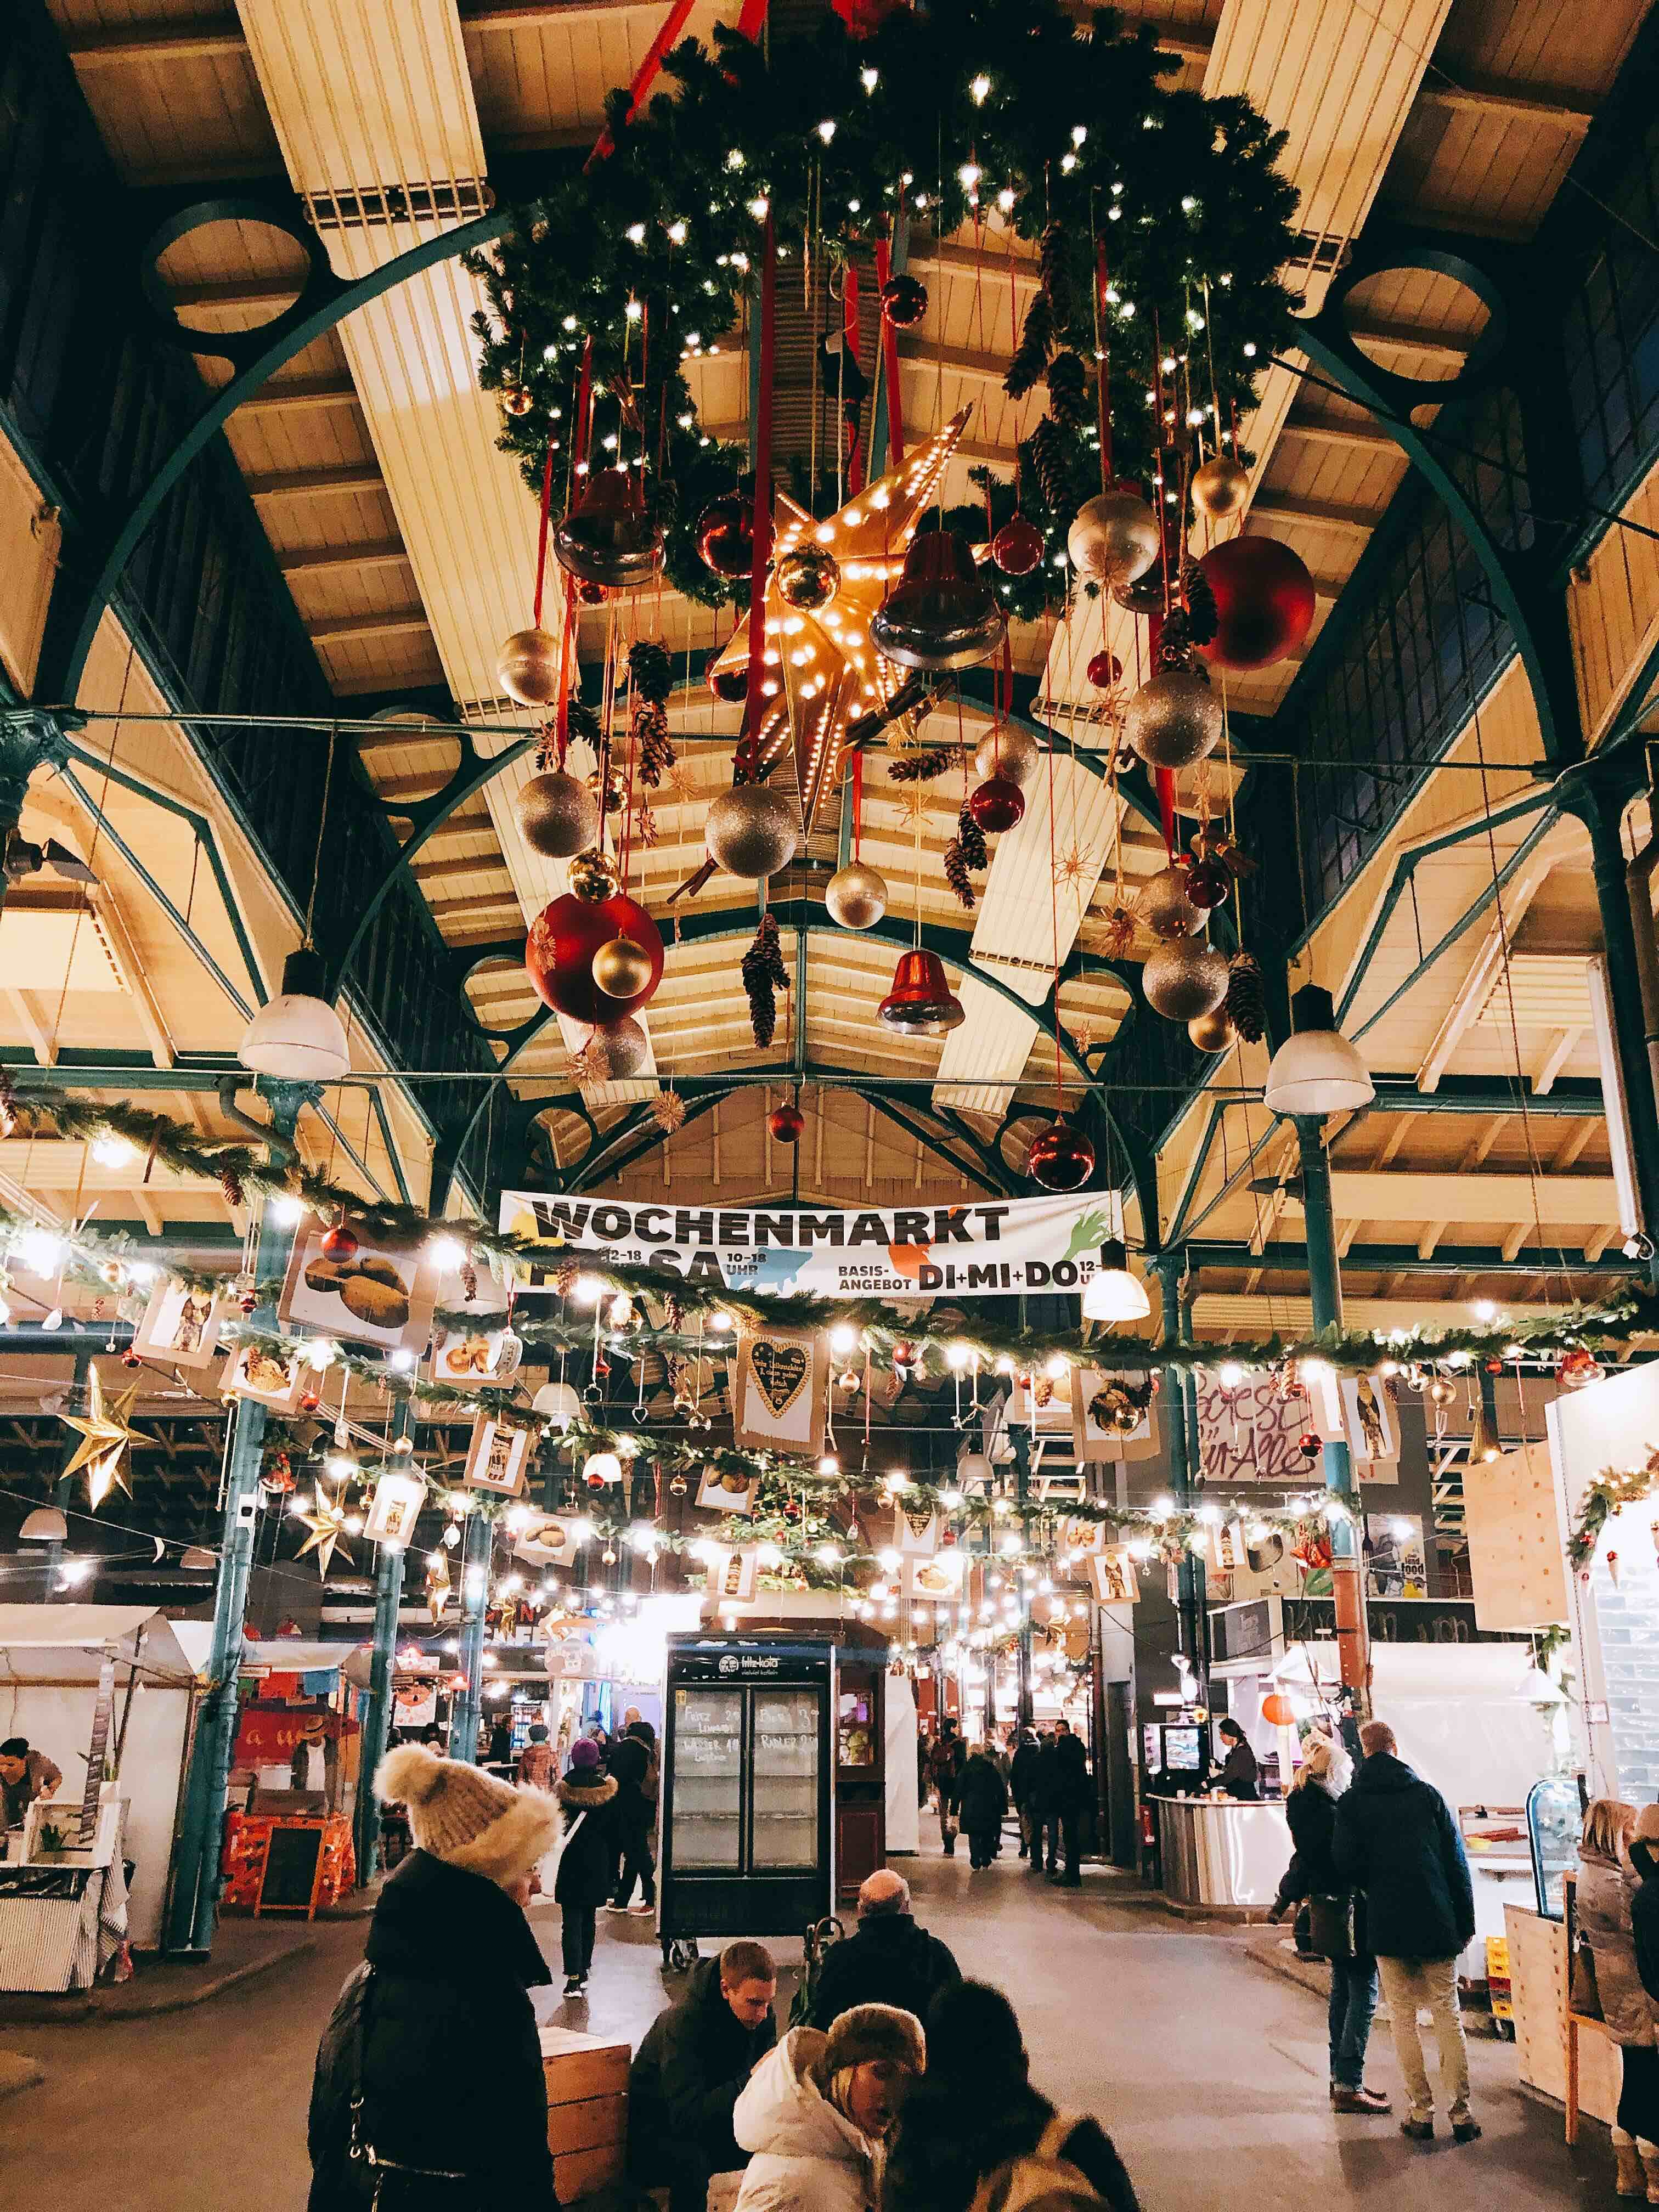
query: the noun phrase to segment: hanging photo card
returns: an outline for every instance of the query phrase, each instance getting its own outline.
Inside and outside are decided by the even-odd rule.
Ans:
[[[430,1333],[438,1287],[438,1270],[421,1249],[380,1246],[361,1240],[349,1259],[332,1259],[321,1249],[327,1230],[315,1223],[297,1237],[278,1308],[278,1317],[299,1329],[384,1349],[422,1350]]]
[[[518,1534],[514,1545],[514,1556],[536,1567],[572,1569],[582,1545],[591,1540],[588,1526],[577,1515],[547,1516],[529,1523]]]
[[[960,1547],[952,1546],[941,1549],[930,1558],[907,1558],[903,1563],[903,1585],[906,1599],[935,1601],[952,1600],[959,1595],[964,1580],[967,1559]]]
[[[1206,1537],[1206,1549],[1210,1564],[1218,1574],[1234,1576],[1248,1566],[1248,1550],[1243,1522],[1236,1520],[1224,1522],[1209,1528]]]
[[[744,1323],[739,1330],[732,1362],[732,1395],[734,1443],[741,1449],[802,1452],[817,1450],[824,1432],[829,1364],[827,1342],[818,1331],[760,1327]]]
[[[1066,1516],[1058,1523],[1057,1548],[1063,1559],[1067,1553],[1086,1555],[1098,1553],[1107,1548],[1108,1524],[1104,1522],[1075,1516]]]
[[[290,1413],[297,1409],[304,1388],[307,1368],[298,1345],[279,1350],[250,1343],[237,1349],[228,1366],[221,1383],[224,1394],[253,1401],[274,1411]]]
[[[1139,1601],[1139,1581],[1137,1561],[1127,1547],[1115,1547],[1091,1555],[1088,1562],[1094,1595],[1103,1604],[1133,1604]]]
[[[744,1474],[740,1470],[722,1469],[710,1464],[702,1468],[695,1502],[698,1508],[748,1515],[754,1513],[760,1478]]]
[[[462,1386],[505,1382],[517,1371],[522,1355],[522,1341],[503,1320],[500,1326],[475,1326],[464,1330],[439,1330],[434,1339],[431,1367],[432,1380]]]
[[[1344,1417],[1344,1428],[1354,1466],[1365,1468],[1370,1480],[1397,1480],[1401,1448],[1398,1419],[1393,1394],[1387,1381],[1379,1371],[1340,1377],[1340,1392]]]
[[[167,1279],[156,1285],[134,1334],[133,1349],[141,1356],[166,1360],[183,1368],[204,1369],[210,1365],[217,1349],[222,1315],[213,1293]]]
[[[1323,1442],[1344,1442],[1346,1434],[1341,1381],[1336,1371],[1310,1360],[1302,1362],[1299,1370],[1303,1390],[1299,1400],[1293,1396],[1291,1403],[1300,1403],[1307,1413],[1307,1427]]]
[[[507,1497],[520,1496],[525,1486],[526,1467],[530,1435],[527,1429],[485,1415],[474,1424],[463,1479],[465,1485]]]
[[[365,1516],[363,1534],[371,1541],[405,1547],[412,1540],[416,1522],[426,1500],[425,1481],[414,1475],[387,1469],[376,1478],[372,1500]]]
[[[1368,1595],[1374,1598],[1425,1598],[1428,1594],[1423,1518],[1420,1515],[1367,1514],[1364,1520],[1364,1547]]]
[[[721,1549],[709,1563],[706,1586],[710,1595],[719,1601],[742,1601],[752,1600],[756,1592],[757,1571],[757,1550],[751,1548]]]
[[[1074,1455],[1079,1463],[1137,1461],[1155,1455],[1159,1449],[1154,1403],[1157,1377],[1146,1370],[1109,1373],[1095,1368],[1079,1368],[1074,1375],[1071,1401],[1071,1416]]]
[[[934,1510],[905,1506],[901,1501],[894,1509],[893,1545],[903,1559],[932,1559],[938,1551],[942,1516]]]

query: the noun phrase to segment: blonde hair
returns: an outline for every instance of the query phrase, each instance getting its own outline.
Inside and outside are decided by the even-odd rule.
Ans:
[[[1633,1828],[1633,1838],[1652,1844],[1659,1841],[1659,1802],[1643,1807],[1636,1814]]]
[[[1580,1849],[1610,1861],[1617,1861],[1638,1820],[1637,1808],[1623,1801],[1605,1797],[1593,1800],[1587,1808],[1581,1835]]]
[[[1327,1736],[1315,1733],[1306,1740],[1304,1759],[1293,1776],[1291,1788],[1298,1790],[1313,1779],[1324,1779],[1331,1770],[1334,1747]]]

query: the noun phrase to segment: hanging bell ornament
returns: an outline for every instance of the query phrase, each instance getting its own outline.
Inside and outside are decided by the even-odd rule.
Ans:
[[[1125,716],[1124,739],[1150,769],[1176,770],[1195,763],[1212,752],[1223,737],[1224,720],[1220,704],[1212,693],[1206,677],[1196,670],[1167,669],[1152,677],[1129,701]]]
[[[878,1017],[884,1026],[906,1036],[939,1036],[957,1027],[965,1018],[965,1009],[950,989],[939,957],[930,951],[915,950],[902,953],[896,965],[891,990],[878,1008]]]
[[[532,851],[548,859],[571,859],[592,842],[599,831],[600,816],[593,798],[582,781],[561,769],[550,769],[531,776],[514,798],[514,808],[521,834]]]
[[[708,677],[708,687],[714,698],[724,703],[738,703],[745,699],[748,689],[748,672],[746,665],[715,669]]]
[[[1249,489],[1249,472],[1243,465],[1229,454],[1218,453],[1194,471],[1191,486],[1193,502],[1197,511],[1214,521],[1229,518],[1243,507]]]
[[[980,742],[974,753],[975,771],[982,782],[995,779],[1009,781],[1024,789],[1036,772],[1042,757],[1040,747],[1028,731],[1016,725],[1004,723],[987,734]]]
[[[825,906],[832,920],[842,928],[858,931],[872,928],[885,913],[888,899],[888,885],[884,877],[873,866],[854,860],[838,869],[825,886]]]
[[[631,1016],[624,1015],[615,1020],[597,1024],[594,1032],[605,1053],[610,1081],[623,1081],[636,1077],[647,1070],[650,1054],[649,1040],[641,1024]]]
[[[920,321],[925,313],[927,303],[927,290],[918,279],[906,272],[898,272],[890,276],[881,288],[879,295],[883,313],[897,328],[910,328]]]
[[[696,522],[696,537],[698,556],[713,574],[726,580],[738,580],[752,574],[754,512],[752,501],[735,492],[712,500],[702,510]]]
[[[1214,1012],[1224,1000],[1228,979],[1228,962],[1224,955],[1207,945],[1189,938],[1160,945],[1146,960],[1142,973],[1142,987],[1149,1006],[1166,1018],[1185,1024]]]
[[[980,577],[965,540],[955,532],[931,531],[915,538],[906,555],[902,578],[872,619],[869,633],[878,651],[898,665],[927,672],[944,672],[975,665],[994,655],[1006,634],[1006,619],[989,586]]]
[[[817,612],[827,605],[841,586],[841,572],[838,563],[827,550],[815,545],[801,547],[783,556],[777,562],[773,578],[781,598],[793,610],[805,613]]]
[[[978,786],[969,797],[968,811],[981,830],[989,835],[997,835],[1018,825],[1026,811],[1024,795],[1018,783],[1006,777],[994,775]]]
[[[522,385],[512,384],[502,387],[501,403],[504,410],[510,417],[521,418],[530,412],[533,404],[532,394]]]
[[[632,484],[623,471],[610,467],[592,473],[578,502],[557,526],[552,542],[560,565],[580,580],[608,589],[627,589],[647,582],[659,570],[663,552],[663,532],[636,502]]]
[[[1217,859],[1194,857],[1186,863],[1183,872],[1187,897],[1194,906],[1207,910],[1224,903],[1231,885],[1232,878],[1226,866]]]
[[[1190,1019],[1188,1025],[1189,1039],[1196,1048],[1206,1054],[1218,1054],[1230,1048],[1237,1035],[1224,1006],[1207,1013]]]
[[[1204,914],[1187,895],[1187,870],[1171,865],[1154,874],[1147,882],[1139,901],[1138,917],[1152,934],[1164,941],[1177,941],[1196,934],[1204,926]]]
[[[797,1106],[792,1103],[786,1102],[775,1108],[768,1117],[768,1127],[770,1136],[775,1141],[789,1146],[798,1143],[804,1131],[804,1117]]]
[[[652,963],[648,953],[627,937],[620,935],[602,945],[593,955],[591,965],[594,983],[607,998],[622,1000],[633,1000],[646,988],[651,978]]]
[[[1017,514],[998,530],[991,540],[991,557],[997,568],[1006,575],[1022,577],[1031,573],[1042,559],[1043,537],[1036,526],[1023,515]]]
[[[1579,1346],[1567,1352],[1556,1367],[1556,1379],[1562,1390],[1577,1390],[1601,1379],[1602,1370],[1600,1363],[1588,1347]]]
[[[495,671],[501,690],[520,705],[545,707],[557,699],[560,678],[561,650],[558,640],[543,628],[531,627],[511,635],[501,647]]]
[[[742,879],[757,881],[775,874],[793,860],[800,841],[799,806],[793,799],[765,784],[751,783],[734,787],[719,796],[709,807],[705,823],[706,848],[710,858],[725,871]]]
[[[1118,656],[1108,650],[1103,649],[1092,656],[1087,665],[1085,674],[1091,684],[1103,690],[1110,690],[1121,680],[1122,665]]]
[[[1161,543],[1158,518],[1138,493],[1121,487],[1086,500],[1073,521],[1067,535],[1067,552],[1072,566],[1084,581],[1103,585],[1132,582],[1145,574],[1159,556]]]
[[[1034,1139],[1027,1154],[1026,1173],[1043,1188],[1066,1193],[1081,1188],[1094,1172],[1097,1159],[1094,1146],[1088,1138],[1064,1121],[1056,1121]]]

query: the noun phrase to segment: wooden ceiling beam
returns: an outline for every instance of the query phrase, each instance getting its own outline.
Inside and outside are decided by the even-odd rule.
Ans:
[[[1582,96],[1548,88],[1486,82],[1461,84],[1425,81],[1419,90],[1419,100],[1425,106],[1510,122],[1546,122],[1558,125],[1568,137],[1583,137],[1594,120],[1594,110],[1583,105]]]
[[[1256,496],[1250,507],[1252,517],[1338,532],[1360,538],[1368,538],[1382,519],[1380,514],[1283,495]]]
[[[231,12],[186,21],[146,26],[136,24],[73,33],[65,40],[66,52],[78,68],[94,69],[143,64],[154,66],[188,60],[216,59],[246,53],[246,40],[238,18]]]
[[[263,415],[282,411],[310,411],[331,406],[357,403],[356,386],[348,379],[313,378],[293,378],[275,380],[243,401],[237,411],[238,416]]]
[[[302,271],[289,278],[273,275],[259,276],[242,276],[179,284],[169,287],[169,305],[181,316],[191,311],[228,311],[251,308],[274,314],[281,313],[294,303],[303,288],[304,276]]]
[[[311,499],[385,491],[385,481],[376,465],[358,463],[330,467],[248,477],[246,480],[248,491],[255,500],[278,498]]]
[[[1404,459],[1400,447],[1384,432],[1357,426],[1298,418],[1293,413],[1285,422],[1280,434],[1334,451],[1359,456],[1389,455]]]
[[[384,540],[303,550],[279,550],[276,561],[285,576],[291,578],[410,563],[406,547],[400,541]]]
[[[357,616],[308,625],[307,635],[314,646],[324,647],[383,641],[393,637],[429,634],[429,623],[423,610],[416,608],[374,615]]]
[[[1415,351],[1458,369],[1462,367],[1474,342],[1474,337],[1461,340],[1418,326],[1361,319],[1349,323],[1349,334],[1362,349],[1373,349],[1383,351]]]

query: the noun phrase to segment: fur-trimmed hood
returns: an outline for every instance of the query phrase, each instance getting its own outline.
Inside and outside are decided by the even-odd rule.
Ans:
[[[556,1796],[558,1802],[570,1811],[594,1810],[605,1804],[617,1795],[618,1784],[611,1776],[602,1776],[592,1784],[585,1785],[575,1784],[568,1778],[561,1778],[556,1784]]]

